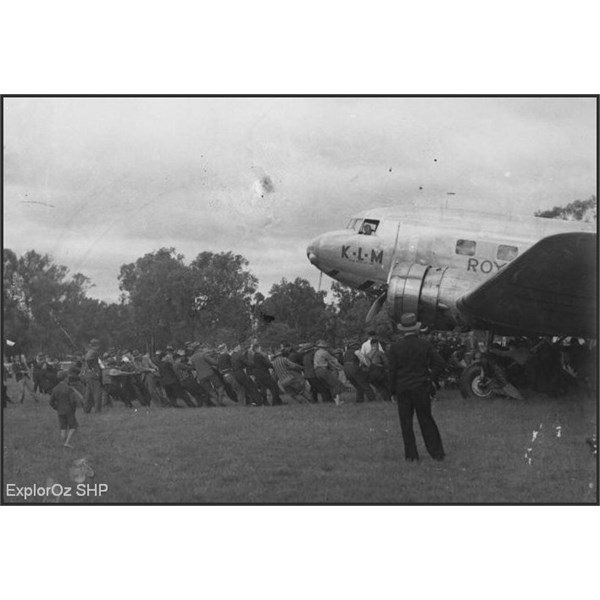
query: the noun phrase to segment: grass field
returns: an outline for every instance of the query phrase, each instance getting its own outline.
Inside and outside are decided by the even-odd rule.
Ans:
[[[350,393],[344,406],[291,404],[281,407],[231,407],[204,409],[157,409],[130,411],[119,405],[99,415],[78,412],[79,427],[72,451],[61,446],[56,415],[46,402],[8,405],[3,414],[3,502],[24,502],[22,497],[7,496],[7,485],[44,486],[48,478],[69,486],[69,468],[75,459],[85,457],[95,470],[95,477],[87,482],[108,485],[108,491],[99,498],[92,496],[62,498],[60,502],[95,503],[453,503],[573,503],[597,503],[597,460],[584,440],[595,433],[597,401],[575,397],[553,399],[537,394],[522,402],[499,398],[487,401],[463,400],[457,391],[443,391],[433,405],[448,458],[438,464],[427,456],[416,424],[421,463],[404,463],[396,406],[386,403],[354,404]],[[26,502],[42,502],[40,497]]]

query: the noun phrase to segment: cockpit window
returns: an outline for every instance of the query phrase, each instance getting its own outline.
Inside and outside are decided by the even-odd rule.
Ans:
[[[349,229],[357,230],[359,225],[361,221],[360,219],[352,218],[354,219],[350,219],[346,228]]]
[[[456,244],[455,253],[459,255],[474,256],[476,252],[476,241],[465,240],[459,239]]]
[[[377,230],[380,220],[366,219],[363,222],[358,234],[369,235],[373,235]]]

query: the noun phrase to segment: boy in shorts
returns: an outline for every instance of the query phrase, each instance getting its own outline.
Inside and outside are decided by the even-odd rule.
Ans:
[[[75,390],[68,385],[66,380],[68,373],[65,371],[60,371],[57,376],[59,383],[51,390],[50,406],[57,411],[61,433],[61,439],[63,440],[65,448],[73,448],[70,442],[73,435],[78,426],[75,414],[77,403],[77,396]]]

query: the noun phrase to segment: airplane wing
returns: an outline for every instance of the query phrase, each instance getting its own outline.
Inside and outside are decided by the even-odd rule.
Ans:
[[[596,233],[576,232],[549,236],[538,242],[474,290],[462,296],[457,302],[458,309],[474,321],[480,321],[500,333],[504,331],[543,335],[597,338],[597,276],[598,270]]]

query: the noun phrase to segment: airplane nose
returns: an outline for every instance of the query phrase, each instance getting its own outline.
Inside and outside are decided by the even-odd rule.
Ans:
[[[307,258],[315,267],[318,263],[318,258],[319,238],[315,238],[315,239],[311,241],[307,248]]]

